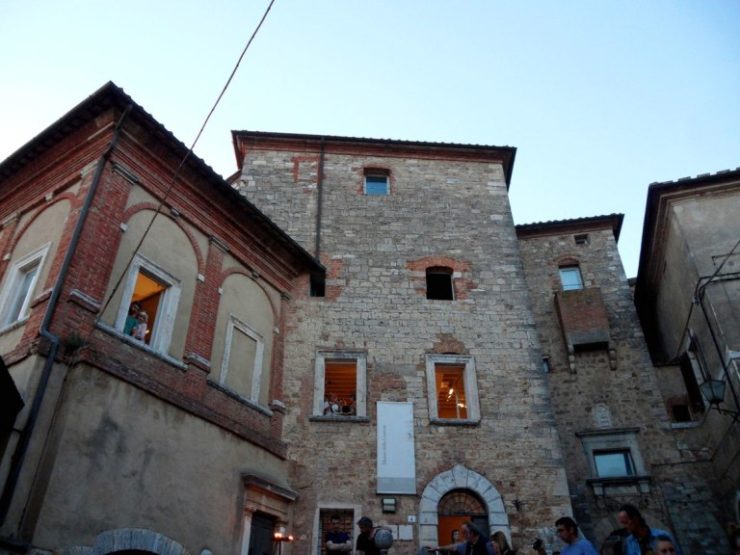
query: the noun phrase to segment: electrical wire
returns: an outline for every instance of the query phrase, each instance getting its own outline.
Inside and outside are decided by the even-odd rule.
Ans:
[[[204,120],[190,147],[176,168],[162,197],[159,202],[155,211],[144,232],[123,269],[111,292],[98,313],[96,324],[100,319],[118,290],[132,263],[153,226],[156,219],[160,214],[165,202],[173,188],[180,173],[185,164],[192,154],[212,115],[215,111],[231,83],[243,59],[267,17],[275,1],[270,0],[259,22],[255,28],[240,55],[227,80],[210,110]]]

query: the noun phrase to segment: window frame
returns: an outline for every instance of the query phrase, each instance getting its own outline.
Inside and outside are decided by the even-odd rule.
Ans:
[[[28,320],[30,313],[30,307],[51,243],[47,243],[13,263],[7,274],[7,280],[0,296],[0,330],[5,330]],[[33,267],[38,268],[26,291],[17,317],[11,321],[9,313],[10,307],[16,304],[20,297],[18,289],[22,278]]]
[[[469,355],[427,354],[426,361],[427,397],[430,422],[437,424],[476,424],[480,422],[480,405],[474,356]],[[465,396],[467,401],[467,418],[440,418],[438,412],[436,378],[437,365],[464,365]]]
[[[229,314],[224,344],[224,351],[218,379],[218,384],[222,387],[248,400],[253,403],[264,406],[260,401],[261,388],[262,384],[262,374],[264,359],[264,340],[261,334],[232,314]],[[256,342],[256,347],[249,395],[245,397],[244,392],[238,391],[228,386],[227,382],[232,344],[235,330],[245,334]]]
[[[577,432],[576,436],[580,438],[588,466],[588,477],[586,481],[593,489],[595,495],[604,495],[606,490],[611,486],[615,485],[619,486],[628,485],[634,486],[639,493],[648,493],[650,489],[650,478],[647,472],[645,463],[640,450],[638,439],[639,428],[613,428],[609,429],[589,430]],[[633,474],[616,476],[599,476],[596,464],[595,454],[609,452],[628,452],[633,466]]]
[[[122,294],[122,299],[118,311],[114,328],[122,335],[135,287],[138,275],[142,269],[152,277],[166,286],[157,309],[151,339],[148,345],[144,343],[141,344],[159,353],[167,354],[170,346],[174,329],[181,290],[181,282],[174,276],[144,256],[138,254],[132,259]]]
[[[454,269],[446,266],[430,266],[425,269],[425,277],[426,299],[429,300],[452,301],[456,300],[455,294]],[[430,275],[439,276],[445,276],[449,277],[449,287],[450,293],[449,298],[435,297],[430,297],[430,280],[429,282]]]
[[[562,290],[565,291],[575,291],[584,289],[585,285],[582,272],[581,271],[580,264],[574,263],[576,264],[565,264],[558,266],[558,273]],[[567,286],[563,278],[564,272],[571,272],[574,271],[578,277],[578,286]]]
[[[363,172],[363,194],[366,196],[382,197],[386,196],[390,196],[391,191],[390,176],[390,171],[383,168],[365,168]],[[368,193],[368,178],[381,179],[381,178],[385,180],[385,193]]]
[[[367,352],[361,351],[342,350],[344,351],[318,351],[315,356],[314,397],[311,420],[327,420],[338,421],[367,420]],[[355,415],[324,415],[325,380],[326,376],[326,360],[356,360],[356,379],[355,394],[356,408]]]
[[[594,449],[592,452],[592,456],[594,460],[594,466],[597,478],[617,478],[632,477],[636,475],[636,469],[632,455],[631,449],[627,448],[619,448],[617,449]],[[599,471],[598,456],[608,456],[610,455],[622,455],[627,472],[625,474],[607,475],[606,474],[602,475]]]

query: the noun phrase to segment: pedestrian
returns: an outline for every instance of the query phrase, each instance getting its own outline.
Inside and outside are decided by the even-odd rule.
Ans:
[[[626,504],[620,508],[618,515],[619,522],[629,533],[625,542],[625,555],[641,555],[651,550],[655,553],[657,541],[657,536],[664,536],[668,538],[675,547],[677,555],[682,555],[680,548],[674,538],[669,532],[659,529],[649,527],[638,509],[634,505]]]
[[[516,555],[516,553],[509,545],[506,536],[504,532],[499,530],[491,536],[491,540],[494,547],[497,555]]]
[[[380,555],[380,550],[376,545],[374,540],[375,530],[373,526],[373,522],[369,517],[363,516],[358,520],[357,524],[360,529],[360,533],[357,538],[356,545],[356,550],[363,555]]]
[[[656,538],[656,555],[676,555],[676,549],[671,538],[663,535],[657,535]]]
[[[325,544],[329,554],[349,552],[352,550],[351,540],[348,533],[341,530],[341,518],[337,515],[332,515],[330,519],[331,529],[327,534]]]
[[[567,546],[560,551],[560,555],[598,555],[592,544],[584,538],[579,538],[579,532],[577,523],[571,517],[562,517],[555,522],[557,533],[560,538]],[[536,551],[541,555],[546,553],[541,541]]]

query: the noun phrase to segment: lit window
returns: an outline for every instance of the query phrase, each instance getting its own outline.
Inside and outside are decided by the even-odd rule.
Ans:
[[[0,299],[1,312],[0,326],[5,327],[11,325],[28,317],[30,309],[30,305],[49,244],[14,263],[7,274],[8,277]]]
[[[452,276],[453,272],[451,268],[443,267],[431,267],[426,270],[427,299],[436,300],[454,300]]]
[[[430,416],[430,420],[449,421],[478,421],[480,417],[477,386],[473,357],[458,355],[427,355],[426,370],[428,389],[428,397]]]
[[[389,193],[389,171],[384,169],[366,168],[364,174],[364,189],[365,195],[372,196],[387,196]]]
[[[262,336],[246,324],[231,315],[226,332],[224,355],[219,378],[220,384],[243,397],[256,403],[260,401],[264,344]]]
[[[159,352],[166,353],[169,348],[175,321],[176,310],[180,294],[180,287],[177,279],[144,257],[137,255],[132,262],[123,295],[126,300],[119,309],[116,326],[119,331],[151,347]]]
[[[559,269],[560,277],[562,284],[563,290],[567,291],[570,290],[576,290],[583,289],[583,281],[579,266],[575,265],[570,266],[561,266]]]
[[[315,377],[316,381],[313,415],[331,417],[366,417],[366,354],[362,352],[319,352],[316,357]]]
[[[635,475],[635,470],[630,451],[627,449],[626,450],[610,451],[594,451],[593,454],[596,473],[597,477],[614,477],[631,476]]]

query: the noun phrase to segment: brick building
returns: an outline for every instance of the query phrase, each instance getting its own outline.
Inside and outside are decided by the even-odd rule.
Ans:
[[[673,184],[651,187],[635,303],[616,248],[623,216],[614,215],[514,226],[508,198],[515,148],[239,131],[232,133],[239,171],[226,183],[202,161],[192,157],[173,179],[186,148],[120,90],[110,83],[0,165],[0,354],[9,368],[0,374],[3,397],[0,475],[3,488],[0,552],[26,552],[35,549],[68,553],[272,553],[272,535],[283,530],[296,538],[283,552],[322,555],[326,529],[333,514],[353,537],[361,514],[393,529],[395,554],[415,554],[420,546],[448,543],[452,531],[470,518],[488,533],[501,530],[520,548],[538,537],[557,550],[553,521],[572,513],[596,544],[617,527],[616,511],[622,502],[638,504],[652,525],[674,530],[686,553],[723,553],[724,529],[737,505],[737,427],[696,392],[707,374],[696,363],[698,346],[677,359],[658,354],[686,341],[671,328],[675,278],[658,266],[691,257],[679,249],[701,244],[709,262],[732,251],[731,237],[740,235],[730,212],[737,200],[737,174],[698,181],[677,201]],[[736,283],[726,274],[711,303],[721,314],[727,355],[722,376],[737,375]],[[686,229],[705,230],[690,214],[709,198],[722,198],[707,211],[729,210],[702,241],[687,241]],[[150,332],[142,342],[127,334],[127,313],[133,301],[148,315]],[[695,325],[692,337],[707,337],[708,328]],[[682,229],[675,241],[665,230]]]
[[[293,286],[303,276],[324,268],[198,158],[191,157],[176,171],[188,149],[113,84],[108,84],[0,164],[0,274],[0,347],[4,393],[0,454],[1,511],[0,552],[127,553],[238,553],[243,545],[271,550],[273,529],[288,526],[295,492],[290,487],[283,428],[282,382],[285,318]],[[129,335],[128,311],[135,302],[148,325],[140,340]]]

